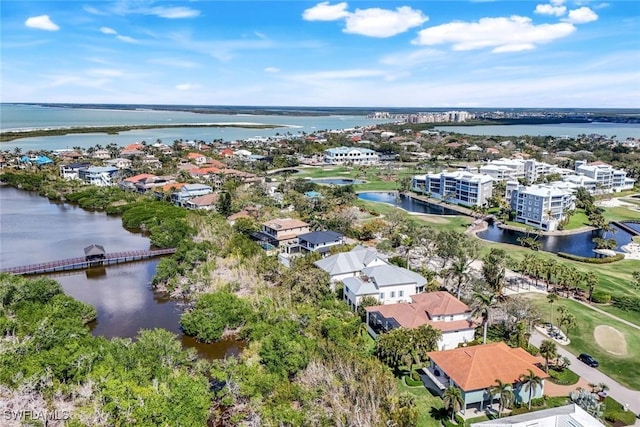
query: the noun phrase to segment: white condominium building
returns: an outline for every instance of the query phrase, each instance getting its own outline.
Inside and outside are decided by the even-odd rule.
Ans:
[[[425,194],[452,203],[469,206],[483,206],[492,195],[493,185],[493,179],[487,175],[476,174],[464,171],[455,171],[451,172],[433,173],[414,176],[412,180],[412,187],[413,191]]]
[[[331,164],[344,164],[348,163],[366,165],[376,164],[379,162],[380,158],[377,152],[371,149],[356,147],[349,147],[344,146],[340,147],[327,149],[324,151],[325,155],[325,162]]]
[[[549,174],[557,173],[564,176],[570,173],[570,170],[560,168],[554,165],[534,160],[512,159],[504,158],[492,161],[487,164],[480,167],[478,171],[482,174],[489,175],[497,181],[517,180],[523,178],[528,180],[528,182],[533,183],[538,180],[541,176]]]
[[[507,181],[506,198],[510,203],[512,209],[515,213],[515,221],[546,231],[552,231],[557,229],[559,223],[565,219],[567,211],[575,208],[575,197],[571,188],[573,186],[562,183],[543,184],[526,186],[521,185],[517,182]]]
[[[575,169],[577,174],[586,176],[596,181],[596,191],[610,192],[613,191],[618,192],[623,190],[632,189],[635,181],[632,179],[626,177],[626,171],[612,168],[612,166],[601,162],[596,162],[589,164],[585,161],[575,161]]]

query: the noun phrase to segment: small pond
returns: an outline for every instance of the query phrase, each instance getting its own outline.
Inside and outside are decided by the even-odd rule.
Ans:
[[[439,205],[426,202],[403,195],[396,192],[363,192],[358,194],[358,198],[364,200],[390,204],[398,207],[410,212],[426,214],[443,215],[459,215],[461,213]]]
[[[347,178],[317,178],[315,179],[309,179],[309,181],[317,184],[326,185],[347,185],[362,184],[367,181],[362,180]]]
[[[595,237],[599,237],[600,231],[587,231],[582,233],[553,236],[541,236],[537,239],[543,244],[541,250],[554,253],[563,252],[585,257],[593,257],[595,245],[591,240]],[[482,239],[496,242],[520,245],[517,239],[527,234],[519,231],[502,229],[494,224],[490,224],[486,230],[476,233]],[[606,238],[615,238],[618,244],[616,251],[623,251],[619,248],[631,242],[632,238],[631,234],[614,226],[614,231],[606,234]]]

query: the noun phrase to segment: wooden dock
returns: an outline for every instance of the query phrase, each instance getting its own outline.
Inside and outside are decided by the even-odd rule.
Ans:
[[[85,257],[81,257],[36,264],[14,267],[4,268],[0,269],[0,273],[8,273],[18,275],[25,275],[42,274],[87,269],[93,267],[99,267],[142,260],[156,257],[176,253],[176,248],[168,248],[166,249],[144,250],[121,252],[105,254],[104,258],[87,261]]]

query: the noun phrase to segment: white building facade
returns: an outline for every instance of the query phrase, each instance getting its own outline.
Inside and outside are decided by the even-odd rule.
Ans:
[[[370,165],[379,163],[380,159],[379,154],[375,151],[370,149],[357,147],[349,147],[344,146],[340,147],[327,149],[324,151],[325,157],[325,163],[340,165],[350,163],[348,164]]]
[[[493,187],[493,180],[490,176],[463,171],[455,171],[453,172],[431,173],[414,176],[412,180],[412,190],[451,203],[469,206],[483,206],[492,195]]]
[[[575,209],[575,197],[571,188],[552,183],[527,186],[523,186],[516,182],[511,181],[507,182],[506,197],[515,215],[515,221],[525,224],[544,231],[552,231],[557,229],[559,224],[565,219],[569,210]]]

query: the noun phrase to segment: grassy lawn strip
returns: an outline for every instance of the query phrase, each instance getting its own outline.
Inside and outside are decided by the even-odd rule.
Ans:
[[[568,222],[564,227],[565,230],[574,230],[589,225],[589,221],[587,216],[584,210],[576,210],[574,214],[570,218]]]
[[[441,427],[441,422],[433,416],[433,415],[438,413],[443,407],[443,403],[441,397],[434,396],[422,385],[414,387],[410,387],[405,384],[404,379],[400,378],[398,381],[398,387],[401,392],[410,394],[414,396],[419,413],[417,425],[427,427]]]
[[[439,229],[456,230],[462,232],[472,223],[473,219],[469,217],[460,215],[461,216],[420,215],[410,215],[405,211],[389,204],[385,203],[361,200],[354,201],[355,205],[371,212],[375,212],[381,215],[389,215],[394,212],[400,212],[408,217],[418,225],[424,225]]]
[[[619,402],[608,396],[607,396],[604,401],[605,410],[604,415],[605,420],[613,423],[617,421],[621,422],[625,425],[633,425],[635,422],[635,414],[631,411],[625,411],[624,407]]]
[[[554,306],[554,323],[557,323],[558,314],[556,310],[561,305],[567,307],[569,312],[576,316],[578,327],[570,330],[568,336],[571,342],[566,348],[575,355],[585,352],[590,354],[600,362],[600,370],[622,384],[636,390],[640,390],[640,361],[637,357],[640,352],[640,334],[638,330],[608,317],[574,301],[561,298]],[[594,336],[594,328],[600,325],[607,325],[616,329],[624,335],[627,345],[627,356],[617,356],[610,353],[596,343]],[[525,294],[544,312],[549,313],[549,305],[544,294]]]

